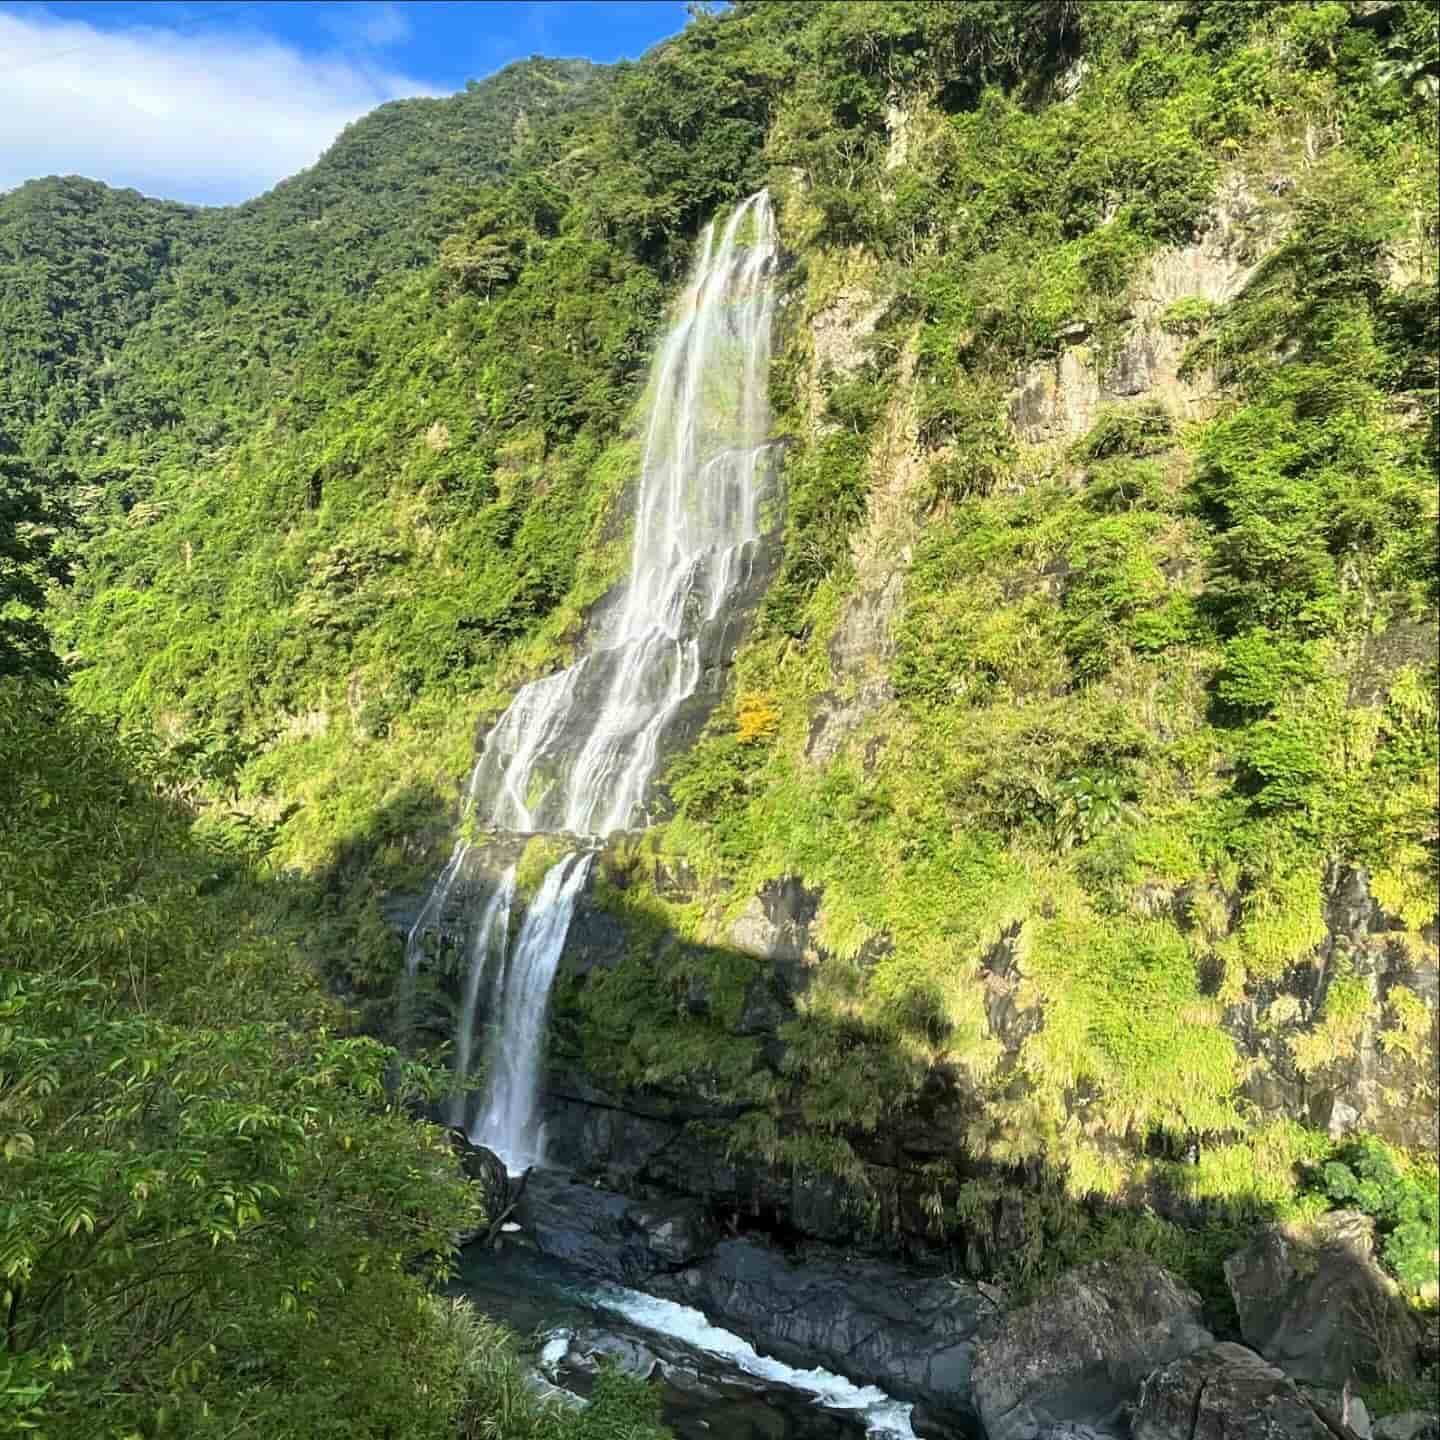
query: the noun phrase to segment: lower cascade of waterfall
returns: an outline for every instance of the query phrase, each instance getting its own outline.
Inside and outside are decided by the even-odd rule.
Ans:
[[[593,854],[568,855],[548,871],[526,917],[505,971],[492,1051],[489,1089],[481,1119],[470,1134],[500,1157],[513,1175],[543,1160],[543,1129],[537,1120],[539,1072],[549,994],[578,896],[590,870]]]
[[[465,791],[465,826],[528,835],[560,832],[579,842],[543,878],[512,945],[508,944],[516,890],[515,867],[487,886],[468,917],[454,1047],[455,1087],[446,1109],[450,1121],[496,1153],[514,1174],[544,1160],[538,1095],[548,998],[579,896],[591,872],[595,847],[610,833],[645,824],[647,798],[666,737],[733,643],[730,607],[755,570],[775,446],[769,436],[768,376],[778,243],[767,191],[741,202],[719,230],[707,226],[684,293],[651,367],[629,573],[600,618],[593,647],[572,665],[522,687],[488,736]],[[403,994],[411,1019],[427,935],[453,924],[448,907],[475,848],[462,837],[422,908],[407,940]],[[487,1089],[476,1104],[469,1093],[481,1018],[490,1028],[484,1051]]]

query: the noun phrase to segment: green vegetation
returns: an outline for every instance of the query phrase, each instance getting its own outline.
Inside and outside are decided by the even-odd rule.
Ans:
[[[0,874],[8,878],[0,1049],[7,1404],[46,1413],[47,1434],[263,1434],[553,1434],[592,1425],[529,1404],[508,1341],[426,1294],[470,1208],[437,1135],[405,1116],[428,1076],[381,1045],[401,958],[380,899],[423,882],[443,857],[476,735],[520,683],[568,659],[622,563],[647,355],[700,226],[760,183],[775,193],[788,258],[772,388],[785,454],[784,555],[706,735],[665,777],[674,813],[599,889],[632,940],[623,963],[565,983],[556,1037],[602,1081],[685,1088],[744,1112],[716,1143],[843,1181],[873,1219],[867,1151],[907,1107],[951,1103],[954,1149],[922,1171],[937,1241],[1017,1206],[1024,1238],[994,1262],[1022,1284],[1119,1243],[1152,1250],[1221,1300],[1219,1261],[1255,1222],[1345,1202],[1377,1216],[1386,1261],[1413,1291],[1433,1273],[1433,1169],[1361,1139],[1340,1150],[1251,1082],[1263,1062],[1279,1096],[1343,1091],[1359,1059],[1392,1067],[1367,1126],[1407,1133],[1406,1103],[1433,1104],[1433,1013],[1416,974],[1435,963],[1437,672],[1436,18],[1433,6],[1046,0],[737,1],[630,66],[531,61],[449,100],[398,103],[353,126],[314,169],[240,208],[204,213],[69,178],[0,195]],[[802,995],[774,1043],[741,1022],[766,963],[724,944],[760,888],[787,875],[824,894]],[[589,1412],[597,1433],[654,1433],[650,1402],[612,1381]],[[683,859],[695,883],[683,905],[653,893],[656,866]],[[1384,913],[1341,934],[1352,877]]]
[[[463,1394],[459,1374],[443,1365],[438,1318],[424,1302],[426,1278],[443,1277],[455,1232],[473,1221],[474,1208],[440,1131],[415,1124],[405,1110],[430,1082],[413,1064],[386,1084],[394,1053],[351,1033],[298,955],[294,902],[241,858],[195,836],[190,817],[156,790],[166,761],[76,715],[53,688],[0,680],[0,861],[6,872],[0,971],[0,1281],[6,1340],[0,1370],[0,1414],[52,1436],[446,1434]]]
[[[1411,1168],[1387,1146],[1373,1139],[1361,1139],[1340,1148],[1336,1156],[1319,1168],[1312,1183],[1335,1204],[1356,1208],[1376,1220],[1384,1263],[1406,1289],[1415,1293],[1434,1286],[1440,1238],[1440,1219],[1436,1199],[1437,1184],[1432,1163],[1428,1172]]]
[[[1044,104],[1045,62],[1029,54],[1031,89],[947,86],[920,61],[905,69],[873,34],[861,74],[905,75],[906,161],[892,171],[875,123],[852,145],[846,109],[806,89],[776,117],[769,152],[807,174],[782,194],[801,316],[777,360],[775,395],[790,435],[785,565],[737,666],[737,701],[669,774],[678,815],[659,843],[716,883],[709,906],[668,912],[681,934],[721,937],[764,882],[789,874],[824,892],[819,938],[828,951],[784,1037],[783,1062],[654,994],[682,994],[692,955],[651,951],[575,995],[586,1061],[628,1082],[673,1084],[699,1069],[714,1096],[765,1106],[735,1133],[773,1159],[864,1177],[860,1155],[907,1095],[918,1101],[939,1066],[984,1104],[965,1145],[994,1161],[1046,1163],[1071,1197],[1136,1195],[1155,1183],[1210,1206],[1222,1231],[1300,1206],[1297,1166],[1313,1149],[1300,1133],[1283,1145],[1244,1089],[1250,1062],[1225,1020],[1316,952],[1335,875],[1360,866],[1411,955],[1432,959],[1436,850],[1435,492],[1436,416],[1434,109],[1381,60],[1397,46],[1428,55],[1434,18],[1408,6],[1387,35],[1357,27],[1345,7],[1137,7],[1086,7],[1042,49],[1052,74],[1078,51],[1090,66],[1073,99]],[[1070,348],[1101,377],[1127,353],[1152,256],[1184,243],[1239,188],[1229,245],[1245,280],[1229,303],[1168,303],[1155,323],[1190,346],[1176,381],[1220,393],[1197,421],[1170,397],[1115,401],[1075,441],[1028,441],[1003,415],[1017,373],[1040,374]],[[1286,1051],[1314,1082],[1345,1074],[1381,1007],[1371,981],[1342,971]],[[857,554],[913,546],[893,659],[874,651],[848,670],[836,661],[837,625],[885,584]],[[816,367],[806,324],[860,285],[884,312],[844,375]],[[867,665],[884,665],[894,683],[832,760],[814,757],[815,716],[863,696]],[[1419,1055],[1426,1021],[1400,998],[1387,1046]],[[988,1015],[997,989],[1044,1022],[1011,1038]],[[928,10],[885,13],[920,52]],[[1222,1244],[1201,1239],[1198,1278],[1215,1289]],[[1194,1146],[1198,1166],[1148,1159]],[[918,472],[897,508],[897,465]],[[919,464],[896,443],[913,424]],[[626,1039],[625,1007],[650,1017]],[[940,1203],[937,1232],[965,1223]],[[772,717],[756,732],[756,696]]]

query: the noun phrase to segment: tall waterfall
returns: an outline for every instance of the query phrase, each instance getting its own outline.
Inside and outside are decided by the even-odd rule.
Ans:
[[[770,199],[764,190],[741,203],[719,233],[707,226],[676,317],[653,362],[629,574],[610,605],[590,651],[573,665],[522,688],[492,731],[470,779],[465,808],[490,828],[523,833],[563,832],[589,842],[645,822],[645,802],[663,738],[699,686],[724,620],[726,603],[749,577],[761,536],[760,508],[769,474],[768,376],[777,242]],[[490,1047],[489,1088],[471,1132],[515,1170],[542,1157],[535,1111],[547,996],[591,858],[572,850],[544,876],[504,971]],[[457,1072],[468,1072],[475,1012],[487,958],[501,947],[480,939],[500,914],[497,891],[478,920],[457,1037]],[[439,918],[469,850],[462,840],[432,892],[407,946],[407,970],[413,981],[422,931]]]

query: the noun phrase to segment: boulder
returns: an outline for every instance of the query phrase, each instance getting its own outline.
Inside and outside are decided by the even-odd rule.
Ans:
[[[1359,1212],[1337,1210],[1307,1225],[1268,1226],[1225,1263],[1226,1277],[1238,1311],[1243,1340],[1293,1378],[1337,1390],[1359,1372],[1380,1369],[1402,1376],[1412,1372],[1416,1337],[1414,1323],[1399,1292],[1374,1259],[1372,1222]]]
[[[1347,1432],[1333,1429],[1325,1423],[1283,1372],[1243,1346],[1227,1342],[1189,1353],[1163,1366],[1144,1380],[1132,1414],[1133,1440],[1348,1440]]]
[[[1345,1392],[1299,1383],[1296,1388],[1324,1420],[1348,1426],[1360,1440],[1373,1440],[1373,1429],[1367,1406],[1361,1397]]]
[[[607,1365],[657,1385],[663,1423],[680,1440],[713,1440],[715,1416],[724,1415],[724,1433],[749,1440],[865,1440],[866,1428],[863,1413],[822,1409],[813,1393],[775,1379],[750,1375],[722,1359],[694,1349],[668,1335],[646,1335],[643,1339],[622,1331],[588,1327],[558,1337],[541,1359],[550,1375],[576,1397],[590,1397],[602,1368]]]
[[[1373,1430],[1374,1440],[1440,1440],[1440,1414],[1433,1412],[1409,1411],[1387,1416],[1375,1422]]]
[[[759,1351],[793,1365],[825,1367],[859,1384],[873,1384],[899,1399],[923,1402],[928,1430],[974,1431],[970,1387],[975,1335],[992,1307],[974,1285],[908,1271],[888,1263],[826,1253],[807,1255],[803,1263],[792,1262],[777,1250],[750,1240],[725,1241],[704,1262],[651,1282],[650,1290],[698,1309],[712,1321],[746,1337]]]
[[[680,1200],[654,1204],[627,1199],[612,1192],[573,1182],[552,1172],[533,1172],[517,1211],[518,1219],[541,1253],[571,1265],[586,1274],[635,1285],[658,1273],[696,1260],[712,1246],[717,1236],[703,1205],[695,1201]]]
[[[975,1351],[973,1383],[975,1402],[990,1440],[1033,1440],[1064,1421],[1103,1427],[1114,1425],[1144,1376],[1173,1360],[1214,1342],[1200,1322],[1200,1298],[1149,1259],[1129,1254],[1093,1263],[1066,1274],[1046,1295],[1009,1313]]]

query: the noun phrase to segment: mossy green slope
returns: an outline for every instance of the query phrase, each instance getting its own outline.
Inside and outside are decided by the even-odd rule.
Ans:
[[[614,1081],[690,1084],[755,1107],[730,1139],[800,1163],[858,1173],[857,1148],[942,1074],[970,1104],[933,1191],[941,1227],[978,1199],[954,1183],[965,1163],[1029,1164],[1071,1195],[1141,1196],[1157,1175],[1189,1199],[1271,1209],[1294,1202],[1297,1162],[1329,1143],[1292,1117],[1256,1108],[1232,1015],[1247,1006],[1291,1073],[1320,1083],[1359,1046],[1410,1062],[1402,1102],[1422,1109],[1434,1013],[1402,975],[1434,964],[1435,603],[1435,14],[1426,4],[747,3],[739,0],[520,138],[503,176],[429,212],[382,283],[325,296],[270,354],[271,309],[243,271],[195,312],[225,317],[217,347],[171,375],[173,333],[151,313],[117,363],[160,409],[94,410],[65,436],[92,517],[77,581],[52,626],[85,708],[166,739],[176,780],[236,842],[327,882],[312,931],[330,966],[382,1005],[399,962],[375,896],[435,865],[475,733],[519,682],[565,659],[618,564],[644,362],[698,225],[751,187],[771,183],[793,265],[775,371],[775,404],[789,438],[784,559],[711,732],[667,776],[676,818],[650,842],[695,866],[708,902],[610,897],[646,923],[717,941],[763,883],[790,874],[823,891],[820,957],[777,1066],[733,1028],[745,957],[709,978],[730,1000],[702,1022],[673,1003],[687,960],[646,951],[576,991],[573,1036],[592,1067]],[[1394,928],[1365,954],[1339,955],[1329,915],[1342,876],[1359,870]],[[1156,267],[1191,262],[1223,230],[1232,283],[1159,305]],[[1023,413],[1031,385],[1052,409],[1087,386],[1112,402],[1042,436]],[[1161,387],[1141,383],[1140,332],[1190,347]],[[1281,982],[1319,954],[1326,984],[1297,1024]],[[1036,1021],[1020,1038],[990,1017],[999,992]]]

